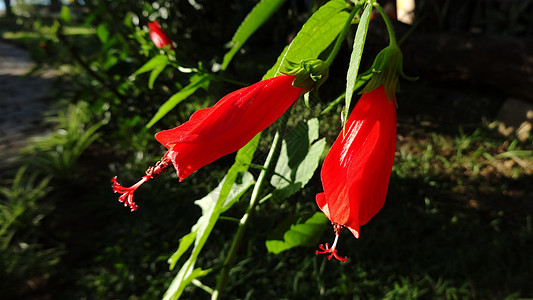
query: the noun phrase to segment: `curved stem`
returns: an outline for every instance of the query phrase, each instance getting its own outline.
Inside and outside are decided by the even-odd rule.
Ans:
[[[326,66],[330,66],[334,60],[335,57],[338,52],[339,51],[343,41],[345,39],[349,26],[350,28],[351,22],[357,12],[360,11],[360,8],[354,7],[351,12],[347,20],[343,29],[337,38],[336,42],[333,49],[325,62]]]
[[[284,131],[288,120],[289,112],[287,112],[281,117],[279,126],[272,142],[272,146],[264,163],[263,168],[255,184],[250,200],[249,204],[245,213],[241,218],[239,222],[239,226],[236,233],[224,262],[223,268],[217,280],[217,285],[215,290],[212,294],[211,300],[217,300],[221,295],[227,283],[229,273],[235,261],[237,252],[245,233],[251,215],[260,198],[262,188],[266,180],[272,171],[272,168],[277,159],[276,155],[279,155],[281,146],[281,141],[280,132]]]
[[[396,46],[397,44],[393,27],[389,17],[388,17],[386,13],[380,5],[376,2],[375,4],[374,2],[374,6],[378,11],[385,22],[389,36],[391,46]]]

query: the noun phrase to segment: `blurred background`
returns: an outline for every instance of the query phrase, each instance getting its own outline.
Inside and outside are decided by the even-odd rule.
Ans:
[[[258,1],[160,0],[13,1],[0,2],[0,286],[4,299],[160,299],[177,272],[169,270],[167,260],[202,212],[192,201],[202,198],[217,185],[233,162],[234,155],[224,157],[179,183],[173,170],[145,185],[134,196],[140,207],[134,214],[120,204],[110,186],[110,178],[118,174],[121,184],[135,183],[165,152],[152,135],[187,120],[193,111],[211,105],[240,85],[214,80],[194,93],[151,128],[144,127],[162,104],[191,81],[190,76],[171,67],[163,69],[151,87],[148,74],[135,74],[149,59],[162,53],[150,40],[147,23],[156,19],[175,43],[176,58],[182,66],[200,68],[238,82],[258,82],[306,20],[324,1],[286,0],[279,10],[251,37],[224,72],[218,72],[229,41],[244,18]],[[502,299],[533,299],[533,136],[533,0],[402,0],[380,2],[392,19],[403,51],[405,73],[421,78],[414,82],[401,81],[398,93],[398,145],[387,200],[381,212],[362,228],[358,241],[349,234],[342,235],[339,251],[351,259],[345,265],[314,254],[315,248],[300,247],[275,255],[268,252],[263,242],[277,231],[278,224],[318,211],[313,198],[322,189],[318,171],[302,192],[283,200],[272,199],[257,208],[226,290],[228,299]],[[317,115],[343,92],[351,49],[349,38],[331,69],[330,76],[309,109],[299,101],[292,113],[289,125]],[[236,228],[235,223],[220,221],[197,262],[203,269],[220,267],[229,248]],[[389,43],[384,24],[377,16],[371,21],[362,63],[368,69],[377,53]],[[340,104],[320,119],[320,131],[330,146],[340,130]],[[209,294],[192,284],[185,290],[184,299],[205,299]],[[268,129],[259,148],[258,162],[268,152],[272,129]],[[238,203],[224,215],[239,218],[248,203]],[[201,282],[213,286],[218,272],[211,272]],[[326,225],[322,240],[331,238],[330,225]]]

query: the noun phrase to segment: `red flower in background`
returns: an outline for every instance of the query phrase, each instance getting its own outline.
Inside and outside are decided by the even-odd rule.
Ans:
[[[148,23],[150,37],[156,47],[161,48],[161,49],[167,47],[165,46],[169,46],[173,49],[172,41],[171,40],[166,33],[161,27],[159,23],[156,21],[152,22]]]
[[[133,201],[133,192],[143,183],[161,174],[172,162],[181,181],[200,168],[227,154],[234,152],[241,148],[260,132],[277,120],[307,89],[293,86],[293,82],[297,76],[289,75],[283,75],[264,80],[226,95],[212,107],[199,110],[192,114],[189,120],[176,128],[162,131],[155,135],[156,139],[169,150],[155,167],[149,169],[144,177],[137,183],[130,187],[123,187],[113,178],[113,191],[123,194],[118,199],[129,206],[133,212],[137,207]]]
[[[342,261],[348,260],[337,255],[336,247],[339,234],[343,227],[348,228],[357,239],[359,235],[359,227],[368,222],[381,209],[384,204],[393,163],[396,141],[396,114],[395,101],[388,98],[383,85],[379,85],[376,89],[364,93],[353,110],[346,124],[345,131],[340,134],[325,159],[321,171],[321,176],[324,192],[317,194],[316,201],[319,207],[332,223],[336,234],[335,241],[331,247],[327,244],[321,246],[317,254],[329,254],[329,260],[333,257]]]

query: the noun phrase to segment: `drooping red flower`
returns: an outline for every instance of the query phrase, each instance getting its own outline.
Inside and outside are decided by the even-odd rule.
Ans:
[[[317,194],[316,201],[319,207],[330,220],[334,226],[336,236],[334,244],[330,247],[326,244],[321,246],[317,254],[329,254],[329,260],[333,257],[342,261],[347,259],[337,255],[336,247],[339,234],[342,228],[348,228],[356,238],[358,238],[360,225],[367,223],[384,205],[394,158],[396,142],[396,130],[397,126],[395,100],[388,98],[384,86],[380,85],[373,90],[364,93],[354,108],[346,124],[345,131],[341,132],[325,159],[321,171],[321,176],[324,192]]]
[[[213,107],[199,110],[193,114],[187,122],[175,128],[159,132],[155,136],[158,141],[169,149],[167,155],[171,160],[181,181],[203,166],[208,164],[225,155],[240,149],[256,135],[274,122],[303,94],[304,88],[292,86],[296,76],[282,75],[273,78],[264,80],[248,87],[243,88],[227,95],[220,100]]]
[[[212,107],[199,110],[192,114],[188,121],[175,128],[159,132],[155,135],[156,139],[169,150],[155,167],[149,169],[144,177],[137,183],[130,187],[123,187],[113,178],[113,191],[122,194],[118,199],[129,206],[133,212],[137,207],[133,200],[133,193],[140,185],[162,173],[172,162],[181,181],[200,168],[223,156],[240,149],[256,135],[277,120],[309,87],[295,87],[292,82],[298,77],[294,75],[283,75],[264,80],[231,93],[221,99]]]
[[[163,49],[167,46],[169,46],[173,49],[172,41],[171,40],[166,33],[161,27],[159,23],[156,21],[152,22],[148,23],[150,37],[156,47]]]

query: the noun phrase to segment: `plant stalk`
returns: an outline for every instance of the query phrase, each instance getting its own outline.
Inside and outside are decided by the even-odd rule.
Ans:
[[[386,13],[380,5],[376,2],[375,4],[374,2],[374,7],[377,9],[384,21],[386,25],[390,41],[390,45],[393,46],[397,46],[396,38],[395,36],[394,29],[390,20]]]

